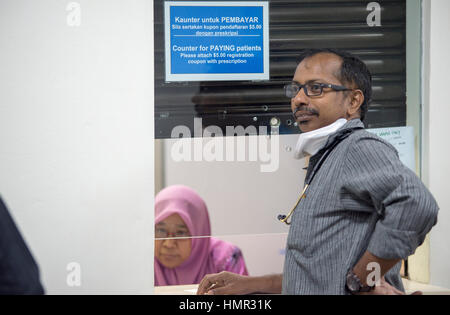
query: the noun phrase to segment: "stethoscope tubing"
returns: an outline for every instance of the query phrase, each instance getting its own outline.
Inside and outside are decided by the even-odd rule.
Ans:
[[[297,201],[295,205],[287,215],[279,215],[278,218],[279,221],[289,226],[292,223],[287,221],[291,218],[295,210],[302,199],[306,198],[306,193],[312,182],[315,176],[325,161],[337,145],[351,134],[356,129],[352,129],[342,134],[332,146],[328,148],[317,163],[313,169],[311,173],[306,179],[304,188]]]

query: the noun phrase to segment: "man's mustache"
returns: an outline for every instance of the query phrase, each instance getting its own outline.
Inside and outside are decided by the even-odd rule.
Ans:
[[[296,118],[297,118],[296,115],[298,112],[303,112],[310,115],[319,115],[318,111],[315,110],[307,107],[305,106],[300,106],[293,112],[293,116]]]

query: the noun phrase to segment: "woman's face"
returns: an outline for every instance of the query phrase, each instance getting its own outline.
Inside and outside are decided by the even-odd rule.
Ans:
[[[182,218],[177,214],[173,214],[155,225],[155,239],[155,256],[161,264],[167,268],[176,268],[186,261],[190,257],[192,243],[191,238],[184,238],[191,236],[188,228]]]

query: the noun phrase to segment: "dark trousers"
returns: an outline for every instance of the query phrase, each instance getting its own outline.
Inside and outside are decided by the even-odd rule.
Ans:
[[[30,252],[0,196],[0,294],[5,295],[37,295],[44,294],[44,290],[41,284],[40,280],[38,267]]]

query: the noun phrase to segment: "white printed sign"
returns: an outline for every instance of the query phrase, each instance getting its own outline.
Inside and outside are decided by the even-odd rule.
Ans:
[[[373,133],[382,138],[394,146],[398,151],[400,160],[409,168],[415,172],[416,168],[415,159],[414,132],[413,127],[396,127],[394,128],[390,128],[370,129],[366,130]]]

